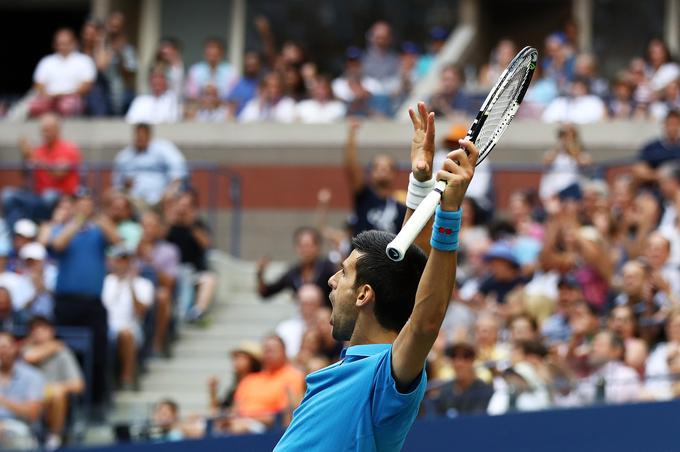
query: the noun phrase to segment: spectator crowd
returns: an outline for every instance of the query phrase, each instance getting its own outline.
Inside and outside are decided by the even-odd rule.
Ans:
[[[242,75],[225,58],[225,43],[212,37],[205,41],[203,60],[185,67],[179,41],[163,38],[148,77],[150,94],[133,92],[138,59],[126,35],[124,15],[115,12],[103,23],[86,21],[78,38],[72,30],[60,29],[54,36],[54,53],[42,59],[34,72],[35,94],[29,105],[30,115],[40,118],[41,144],[22,138],[18,146],[25,169],[23,186],[3,188],[0,228],[0,445],[30,449],[38,439],[53,450],[62,445],[74,407],[90,404],[94,414],[107,404],[113,388],[134,390],[146,360],[169,356],[180,323],[205,324],[218,283],[208,264],[212,232],[199,213],[199,201],[182,152],[172,142],[154,136],[154,125],[185,120],[203,122],[332,122],[347,117],[391,117],[417,81],[427,73],[448,35],[445,29],[433,28],[425,54],[413,43],[404,43],[396,53],[390,25],[381,21],[369,28],[366,48],[348,47],[343,72],[333,78],[321,72],[299,44],[288,40],[279,46],[265,18],[255,19],[264,53],[246,52]],[[495,208],[489,168],[481,164],[465,199],[457,281],[444,325],[427,363],[429,385],[420,416],[454,416],[680,398],[680,315],[680,84],[680,69],[661,40],[650,40],[646,58],[636,58],[611,83],[598,74],[596,57],[580,52],[564,32],[547,36],[543,56],[521,114],[560,124],[554,148],[545,152],[545,170],[539,189],[512,192],[506,212]],[[328,280],[351,250],[350,237],[371,228],[397,233],[406,214],[403,192],[396,187],[397,163],[390,155],[375,155],[367,172],[359,165],[359,123],[351,119],[343,159],[354,209],[344,225],[329,225],[326,219],[331,192],[319,192],[319,224],[299,228],[292,239],[297,259],[279,279],[268,280],[266,258],[257,263],[256,286],[262,300],[288,289],[297,303],[297,315],[280,323],[259,343],[245,342],[231,352],[234,375],[212,377],[205,386],[210,403],[203,416],[183,417],[172,398],[156,404],[147,434],[154,441],[259,432],[286,426],[305,392],[304,376],[339,360],[343,347],[331,335]],[[131,143],[116,155],[111,187],[97,204],[78,171],[82,163],[79,147],[62,136],[60,116],[124,116],[131,125]],[[664,122],[664,136],[644,146],[631,170],[607,179],[598,174],[575,125],[609,119],[653,118]],[[473,81],[455,66],[444,67],[430,105],[443,118],[472,113],[517,50],[514,41],[503,39]],[[467,131],[456,126],[444,133],[437,159],[454,147]],[[71,328],[86,332],[92,346],[91,357],[77,353]]]
[[[664,120],[664,135],[640,149],[638,160],[629,170],[607,180],[598,176],[576,126],[568,123],[559,128],[554,148],[546,151],[543,179],[540,189],[513,192],[506,210],[495,209],[488,198],[467,197],[464,204],[457,281],[442,329],[427,362],[428,389],[421,408],[420,417],[454,417],[476,414],[498,415],[510,412],[667,400],[680,397],[677,375],[680,370],[680,229],[676,211],[680,206],[680,115],[672,110]],[[304,392],[304,376],[340,360],[343,344],[333,340],[327,281],[350,250],[349,237],[367,229],[395,230],[403,219],[402,194],[395,184],[396,164],[389,156],[375,155],[367,173],[357,168],[359,124],[350,122],[344,158],[348,186],[354,197],[354,211],[342,228],[327,224],[325,211],[332,195],[327,189],[319,192],[318,224],[297,229],[292,240],[297,258],[279,278],[268,278],[266,259],[259,262],[255,286],[263,299],[285,289],[294,295],[297,313],[274,327],[261,343],[245,342],[230,352],[235,375],[211,377],[206,387],[210,402],[205,415],[174,421],[175,436],[185,438],[260,432],[285,427]],[[441,141],[444,149],[466,132],[455,127]],[[486,185],[469,192],[485,194],[491,189],[486,179]],[[229,386],[221,385],[226,376]]]
[[[329,123],[348,117],[391,118],[408,97],[415,85],[433,69],[434,59],[448,38],[448,30],[434,26],[426,43],[403,42],[397,45],[390,25],[384,21],[375,22],[367,32],[365,48],[350,46],[345,50],[343,70],[330,74],[312,60],[301,43],[289,40],[278,42],[266,17],[257,16],[254,23],[261,51],[248,50],[243,57],[243,70],[239,74],[225,56],[225,42],[211,36],[204,41],[203,60],[190,65],[184,62],[181,43],[172,37],[161,39],[148,73],[148,93],[135,93],[135,78],[140,66],[134,47],[129,43],[124,14],[115,11],[104,23],[94,20],[85,21],[78,37],[72,29],[59,29],[54,36],[54,53],[44,57],[34,70],[34,94],[29,106],[30,117],[52,112],[67,116],[124,116],[129,123],[172,123],[180,121],[213,122],[237,121],[242,122],[272,121],[288,123]],[[607,77],[600,73],[596,54],[579,51],[570,26],[565,26],[565,31],[556,31],[545,38],[538,67],[521,115],[549,122],[591,123],[608,119],[662,119],[668,111],[680,107],[680,66],[674,61],[666,44],[660,39],[650,39],[644,56],[633,58],[626,67]],[[446,65],[439,70],[438,83],[428,103],[441,116],[474,115],[489,89],[518,50],[517,44],[508,38],[498,41],[486,63],[479,67]]]
[[[116,155],[111,186],[97,201],[80,178],[81,155],[77,145],[62,137],[59,116],[47,112],[40,119],[42,142],[34,146],[26,137],[20,140],[21,158],[26,169],[24,185],[3,189],[0,223],[0,329],[5,335],[0,339],[4,352],[0,382],[0,444],[28,448],[37,436],[51,450],[61,445],[74,409],[71,404],[85,407],[94,419],[103,417],[114,389],[135,390],[146,360],[169,357],[179,324],[186,322],[203,326],[216,289],[216,275],[208,269],[207,253],[211,246],[211,232],[198,213],[198,194],[188,184],[189,173],[183,153],[171,142],[153,137],[153,126],[141,123],[133,126],[131,144]],[[87,346],[80,349],[74,331],[86,334]],[[78,361],[69,348],[69,343],[79,349]]]

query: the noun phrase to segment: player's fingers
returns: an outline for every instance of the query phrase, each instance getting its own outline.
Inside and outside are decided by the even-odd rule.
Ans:
[[[408,112],[415,130],[419,130],[420,126],[420,122],[412,108],[409,107],[409,108]]]
[[[450,159],[445,159],[442,165],[441,171],[443,171],[450,175],[458,175],[463,176],[464,171],[457,162]]]
[[[427,118],[428,120],[428,113],[424,102],[420,101],[417,105],[421,123],[425,127],[428,123]]]
[[[457,163],[463,168],[467,169],[471,169],[471,164],[466,153],[464,149],[460,148],[450,152],[447,156],[447,158]]]
[[[434,121],[435,121],[435,112],[430,112],[427,117],[426,140],[428,145],[434,147],[435,127]]]
[[[469,140],[463,139],[458,141],[462,149],[464,149],[472,166],[475,166],[478,160],[479,156],[479,151],[477,147]]]
[[[457,184],[458,182],[463,180],[463,175],[458,174],[442,169],[437,174],[437,181],[445,181],[449,185],[453,184]],[[453,166],[459,168],[455,171],[461,171],[460,167],[458,167],[455,163],[451,162]]]

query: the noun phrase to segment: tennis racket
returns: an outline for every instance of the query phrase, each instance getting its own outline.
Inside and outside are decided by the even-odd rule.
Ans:
[[[537,50],[531,47],[525,47],[515,57],[501,75],[483,103],[479,112],[467,133],[466,139],[474,142],[480,152],[476,165],[480,164],[490,153],[505,131],[517,112],[529,85],[535,69],[538,56]],[[387,247],[386,251],[388,256],[395,261],[402,260],[407,249],[414,241],[424,226],[432,216],[447,185],[444,181],[438,181],[433,190],[420,204],[395,238]]]

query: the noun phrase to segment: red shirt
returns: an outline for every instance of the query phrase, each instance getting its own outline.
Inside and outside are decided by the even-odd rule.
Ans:
[[[31,160],[35,167],[34,174],[35,190],[39,195],[48,189],[54,189],[67,194],[74,194],[79,184],[79,178],[78,167],[81,162],[81,156],[77,147],[73,144],[64,140],[58,140],[49,148],[45,144],[34,149]]]

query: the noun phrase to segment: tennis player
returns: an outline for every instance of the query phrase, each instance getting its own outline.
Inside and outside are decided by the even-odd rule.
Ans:
[[[349,341],[349,347],[342,351],[341,361],[307,376],[307,391],[287,430],[274,451],[363,451],[399,451],[416,417],[426,386],[425,362],[443,321],[454,285],[462,200],[473,175],[478,152],[472,142],[460,140],[461,148],[449,154],[436,178],[448,182],[431,225],[425,227],[416,241],[420,246],[411,245],[402,261],[394,262],[386,255],[386,247],[395,235],[377,231],[363,232],[353,239],[354,250],[341,266],[341,270],[330,278],[333,334],[338,341]],[[432,162],[434,151],[434,113],[429,113],[423,103],[418,103],[417,112],[409,111],[415,131],[411,149],[412,171],[407,199],[408,217],[433,187]]]

